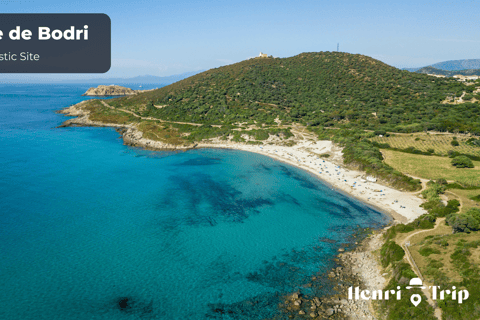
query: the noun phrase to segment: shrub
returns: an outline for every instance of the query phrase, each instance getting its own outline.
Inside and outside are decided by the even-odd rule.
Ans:
[[[443,194],[445,190],[445,186],[429,181],[427,185],[428,185],[428,188],[423,191],[422,192],[422,196],[429,201],[435,200],[439,200],[439,194]]]
[[[404,250],[397,244],[393,241],[389,240],[382,245],[381,252],[381,262],[383,267],[386,267],[393,262],[402,260],[405,254]]]
[[[452,165],[458,168],[474,168],[474,164],[473,164],[472,160],[465,156],[461,155],[462,156],[458,156],[452,159],[451,164],[452,162]]]
[[[428,256],[432,254],[440,254],[440,251],[437,249],[436,249],[429,247],[424,247],[420,249],[419,252],[422,256]]]
[[[409,224],[407,225],[401,224],[399,224],[395,226],[395,231],[398,232],[403,233],[407,233],[414,230],[414,229],[413,225]]]
[[[443,240],[440,240],[439,244],[443,247],[445,248],[446,247],[449,245],[448,241],[445,239],[441,239]]]
[[[461,185],[457,182],[453,183],[449,183],[446,187],[448,189],[452,189],[469,190],[476,190],[480,189],[480,187],[472,186],[465,186]]]
[[[446,185],[448,184],[446,180],[447,179],[441,178],[439,179],[437,179],[436,183],[440,185]]]
[[[459,142],[456,140],[452,140],[451,143],[452,146],[459,146]]]
[[[436,217],[434,215],[430,214],[426,214],[417,218],[417,219],[406,225],[406,229],[410,229],[409,226],[413,229],[430,229],[434,227],[436,221]]]
[[[470,138],[465,142],[468,144],[473,146],[480,147],[480,139]]]
[[[446,221],[448,225],[449,225],[453,228],[454,232],[465,232],[470,233],[468,232],[480,230],[480,209],[473,208],[463,214],[451,214],[447,217]]]

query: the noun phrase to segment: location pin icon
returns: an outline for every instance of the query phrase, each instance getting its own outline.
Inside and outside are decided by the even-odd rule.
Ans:
[[[413,305],[416,307],[420,304],[421,300],[421,296],[418,294],[413,294],[410,299]]]

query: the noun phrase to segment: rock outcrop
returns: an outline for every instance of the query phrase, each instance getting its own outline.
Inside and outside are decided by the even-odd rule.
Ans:
[[[100,85],[96,88],[92,87],[87,90],[85,94],[82,95],[85,96],[119,96],[132,95],[137,93],[136,91],[129,88],[124,87],[115,85],[106,86],[104,85]]]

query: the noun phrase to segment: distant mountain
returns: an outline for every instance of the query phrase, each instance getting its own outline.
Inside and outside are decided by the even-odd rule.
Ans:
[[[470,69],[480,69],[480,59],[466,59],[464,60],[453,60],[442,62],[441,62],[431,65],[431,67],[447,71],[461,70]]]
[[[471,69],[459,70],[449,71],[443,70],[429,66],[428,66],[415,71],[417,73],[428,74],[443,75],[447,77],[451,77],[455,75],[462,75],[466,76],[475,75],[479,75],[480,77],[480,69]]]
[[[409,68],[402,68],[402,70],[406,70],[412,72],[418,72],[423,69],[432,67],[437,70],[444,71],[456,71],[473,70],[480,69],[480,59],[466,59],[464,60],[453,60],[441,62],[434,64],[427,67]],[[454,73],[457,74],[464,74],[462,73]],[[426,72],[419,72],[422,73],[428,73]],[[441,73],[434,73],[437,74],[443,74]],[[469,73],[468,75],[473,75]]]
[[[96,78],[84,80],[72,80],[60,81],[66,83],[87,83],[110,84],[145,84],[149,83],[168,84],[176,82],[194,75],[204,71],[196,71],[194,72],[190,72],[169,76],[164,77],[149,75],[140,76],[129,78]]]
[[[427,67],[420,68],[414,71],[415,72],[425,74],[446,75],[445,76],[450,72],[448,71],[447,71],[435,68],[431,66],[427,66]]]
[[[0,83],[4,82],[7,83],[17,83],[15,82],[24,83],[80,83],[103,84],[107,85],[114,84],[170,84],[181,80],[202,72],[203,71],[197,71],[162,77],[150,75],[139,76],[130,78],[102,78],[80,79],[57,79],[53,78],[50,80],[40,79],[37,74],[33,77],[26,76],[16,77],[4,77],[0,78]]]

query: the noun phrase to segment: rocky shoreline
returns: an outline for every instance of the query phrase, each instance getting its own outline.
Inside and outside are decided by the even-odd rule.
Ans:
[[[338,264],[328,272],[326,276],[330,282],[335,284],[333,290],[332,294],[320,298],[315,296],[305,295],[299,292],[294,293],[285,297],[284,303],[279,306],[283,313],[287,315],[289,319],[303,319],[307,318],[316,319],[352,319],[372,320],[377,319],[376,314],[370,302],[371,301],[357,300],[359,301],[348,300],[348,288],[358,286],[362,289],[374,290],[383,289],[387,282],[381,273],[381,268],[377,260],[375,251],[379,249],[383,243],[383,230],[378,230],[363,240],[355,243],[355,247],[345,253],[343,248],[334,260]],[[317,279],[314,276],[313,281]]]
[[[58,128],[67,127],[83,126],[88,127],[111,127],[116,129],[122,136],[125,145],[143,148],[153,150],[168,150],[172,151],[179,150],[186,150],[195,148],[198,145],[194,144],[175,145],[143,138],[143,133],[137,129],[134,125],[128,124],[112,124],[89,120],[89,112],[83,108],[88,100],[86,100],[56,112],[68,116],[76,117],[63,122]]]
[[[388,281],[387,280],[382,273],[382,268],[378,260],[379,251],[384,242],[383,236],[385,229],[382,230],[373,234],[367,238],[353,251],[339,255],[339,256],[345,266],[350,266],[349,271],[360,280],[360,288],[372,291],[384,288]],[[376,317],[370,301],[359,300],[357,301],[349,301],[344,313],[352,319],[376,319]]]

